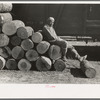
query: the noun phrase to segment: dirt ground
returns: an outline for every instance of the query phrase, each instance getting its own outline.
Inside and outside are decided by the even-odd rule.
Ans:
[[[49,84],[47,83],[52,84],[99,84],[100,82],[100,62],[95,61],[94,63],[94,61],[90,61],[95,68],[97,72],[96,75],[96,77],[91,79],[85,77],[85,76],[81,70],[79,68],[79,62],[76,60],[68,60],[69,64],[70,65],[67,65],[65,70],[61,72],[55,71],[49,71],[45,72],[33,71],[32,70],[27,72],[25,72],[17,70],[18,71],[14,70],[1,70],[0,73],[0,83],[4,83],[3,84],[5,83],[10,84],[8,83],[21,84],[19,83],[23,84],[27,83],[28,84]],[[69,67],[70,67],[70,69],[66,68]]]

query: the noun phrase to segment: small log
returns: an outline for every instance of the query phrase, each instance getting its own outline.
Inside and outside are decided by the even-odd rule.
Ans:
[[[11,56],[11,51],[9,47],[3,47],[5,48],[0,48],[0,56],[4,57],[2,58],[7,58]]]
[[[8,59],[6,63],[6,68],[10,70],[16,70],[17,68],[17,63],[15,59]]]
[[[21,38],[22,39],[27,39],[28,37],[29,36],[27,31],[25,27],[19,27],[17,31],[17,36]]]
[[[17,46],[13,48],[12,51],[12,57],[15,59],[20,59],[24,57],[24,50],[19,46]]]
[[[29,26],[27,26],[25,27],[28,33],[28,37],[32,36],[32,35],[34,32],[33,28]]]
[[[10,58],[12,52],[10,48],[7,46],[4,47]]]
[[[14,36],[10,38],[12,39],[10,41],[13,46],[17,46],[21,44],[21,40],[18,36]]]
[[[39,58],[38,59],[36,62],[36,66],[37,70],[42,71],[49,71],[51,69],[52,63],[50,59],[44,56],[42,56]]]
[[[29,39],[26,39],[21,42],[21,47],[26,51],[32,49],[34,46],[33,42]]]
[[[22,59],[18,62],[18,66],[19,70],[24,71],[29,71],[31,68],[31,64],[28,60],[24,59]]]
[[[36,48],[38,52],[38,53],[43,54],[47,52],[50,46],[50,43],[46,41],[43,41],[39,43],[36,47]]]
[[[0,34],[0,47],[3,47],[8,45],[9,43],[9,37],[8,36],[4,34]]]
[[[90,78],[94,78],[96,75],[96,71],[90,62],[86,60],[82,60],[84,61],[80,62],[80,67],[82,71],[83,71],[86,76],[86,77]]]
[[[11,11],[13,6],[12,3],[0,3],[0,12],[3,12],[1,13],[6,12],[10,12]]]
[[[32,41],[35,43],[40,43],[43,39],[43,37],[41,33],[39,32],[35,32],[32,36]]]
[[[3,57],[0,56],[0,70],[1,70],[5,67],[6,61]]]
[[[36,61],[39,57],[39,56],[36,50],[30,49],[32,50],[28,50],[26,53],[26,58],[30,61]]]
[[[1,26],[5,23],[11,21],[12,21],[12,15],[9,13],[0,13],[0,26]]]
[[[20,27],[24,27],[25,25],[22,21],[18,20],[12,20],[14,21],[10,21],[3,24],[2,28],[2,32],[9,36],[13,35],[18,31],[16,30]]]
[[[61,48],[59,46],[55,45],[51,45],[49,51],[49,56],[52,60],[56,60],[61,58]]]
[[[66,67],[66,64],[63,60],[59,59],[55,61],[54,66],[55,70],[59,71],[63,71]]]

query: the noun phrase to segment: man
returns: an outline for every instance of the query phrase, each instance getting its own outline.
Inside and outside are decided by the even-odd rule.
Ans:
[[[67,49],[72,50],[70,51],[74,54],[75,58],[79,60],[80,61],[85,60],[87,57],[87,55],[86,55],[82,57],[80,56],[73,46],[68,44],[68,42],[64,40],[57,36],[57,35],[53,27],[55,20],[53,17],[49,17],[47,20],[47,22],[44,26],[42,31],[44,39],[45,40],[51,43],[52,44],[57,45],[61,47],[62,55],[62,60],[67,61],[66,57]]]

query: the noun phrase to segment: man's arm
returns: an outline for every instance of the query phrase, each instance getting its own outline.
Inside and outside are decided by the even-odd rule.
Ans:
[[[45,26],[44,26],[42,31],[43,37],[48,41],[52,41],[56,39],[52,36],[52,34],[49,29]]]

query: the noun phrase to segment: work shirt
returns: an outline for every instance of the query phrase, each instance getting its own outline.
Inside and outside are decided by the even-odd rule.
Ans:
[[[55,41],[59,38],[58,37],[53,27],[48,26],[50,25],[45,25],[43,28],[42,32],[43,34],[44,39],[49,42]]]

